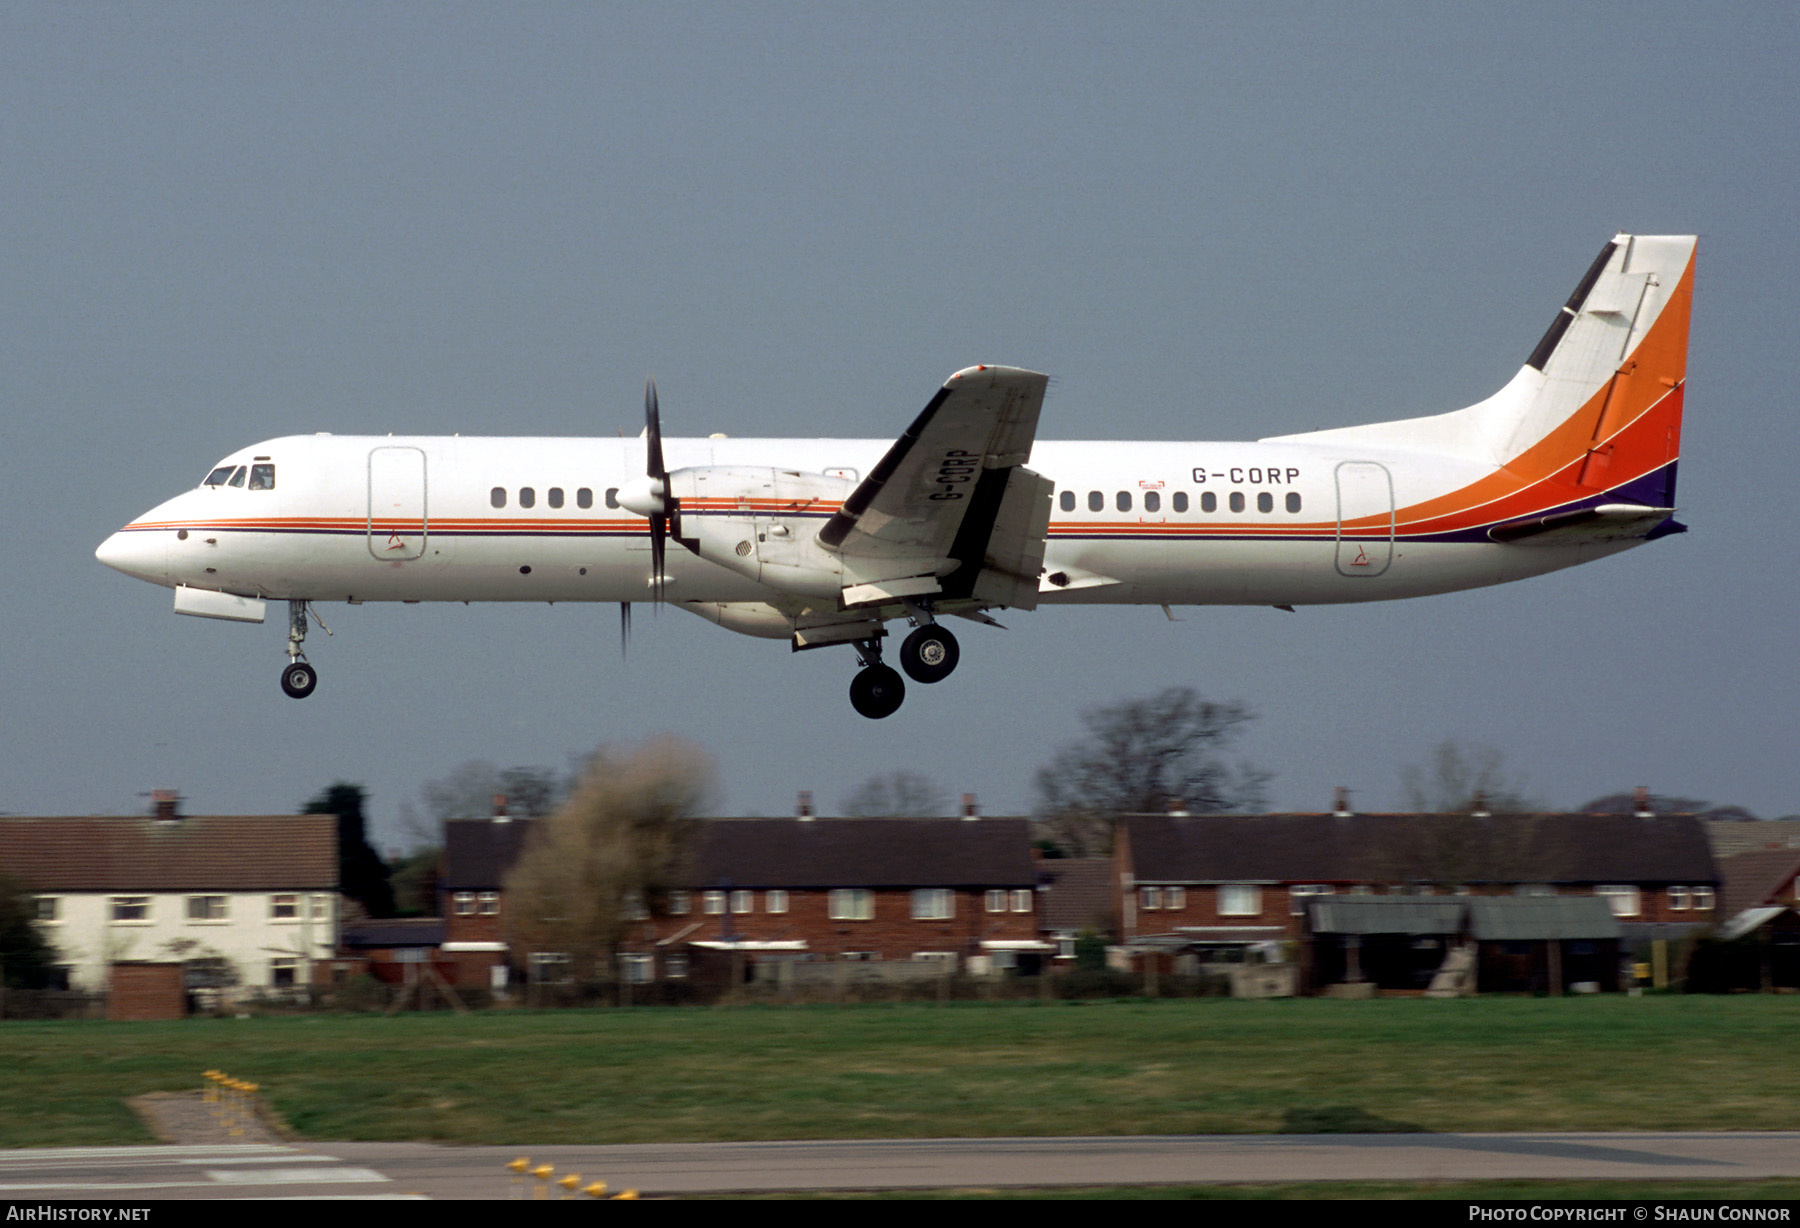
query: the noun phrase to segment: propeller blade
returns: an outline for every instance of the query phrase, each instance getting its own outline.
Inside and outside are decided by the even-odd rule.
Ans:
[[[662,601],[665,578],[666,541],[669,519],[667,515],[658,515],[650,518],[653,572],[652,579],[653,597],[659,607]]]
[[[645,406],[647,442],[647,476],[653,479],[666,479],[667,475],[663,455],[657,393],[653,378],[646,381]]]
[[[621,625],[621,655],[622,659],[626,658],[630,636],[631,618],[631,603],[623,601],[620,605]]]

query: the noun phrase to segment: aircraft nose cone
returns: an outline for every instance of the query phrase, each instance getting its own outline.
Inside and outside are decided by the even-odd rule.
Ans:
[[[102,563],[124,574],[149,581],[160,582],[166,578],[166,547],[165,535],[159,532],[135,532],[122,530],[110,536],[95,550],[95,557]]]

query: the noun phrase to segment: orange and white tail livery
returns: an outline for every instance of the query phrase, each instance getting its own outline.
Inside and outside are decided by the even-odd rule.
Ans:
[[[1511,382],[1481,403],[1440,415],[1240,442],[1056,442],[1037,438],[1047,377],[1014,367],[974,366],[952,375],[897,440],[663,438],[654,385],[646,390],[646,431],[640,439],[295,436],[262,442],[221,459],[201,483],[124,526],[96,551],[115,570],[174,589],[178,613],[261,623],[267,600],[288,602],[287,694],[310,695],[318,677],[303,651],[311,602],[568,601],[668,603],[750,636],[784,640],[795,650],[847,643],[860,663],[850,690],[857,711],[879,718],[898,709],[906,682],[882,657],[890,621],[910,626],[896,653],[906,678],[934,684],[953,672],[961,651],[946,618],[993,624],[994,611],[1060,604],[1326,604],[1414,597],[1516,580],[1600,558],[1683,529],[1673,518],[1696,239],[1619,234],[1604,246]]]

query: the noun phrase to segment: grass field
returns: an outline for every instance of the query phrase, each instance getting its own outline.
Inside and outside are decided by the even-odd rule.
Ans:
[[[623,1010],[197,1020],[168,1024],[8,1022],[0,1026],[0,1147],[150,1142],[123,1102],[143,1092],[198,1088],[204,1068],[259,1082],[274,1110],[307,1139],[417,1139],[500,1144],[797,1138],[1172,1133],[1800,1128],[1800,997],[1695,997],[1245,1002],[1217,1000],[1035,1004]]]

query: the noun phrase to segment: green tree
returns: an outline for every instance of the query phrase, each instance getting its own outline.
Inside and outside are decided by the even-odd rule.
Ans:
[[[305,804],[302,813],[336,815],[340,893],[358,903],[370,917],[392,917],[395,912],[389,869],[367,842],[365,813],[366,791],[359,785],[337,781]]]
[[[18,880],[0,874],[0,968],[3,972],[5,986],[11,988],[43,988],[48,985],[55,967],[55,954],[36,926],[36,899]]]

